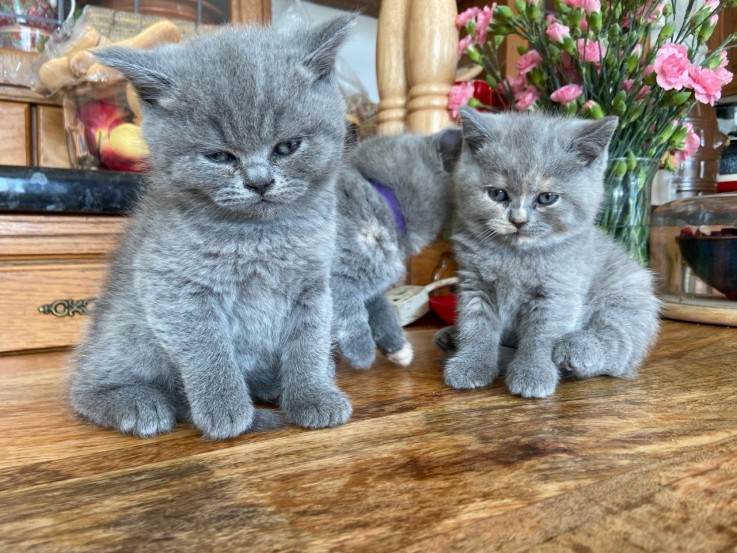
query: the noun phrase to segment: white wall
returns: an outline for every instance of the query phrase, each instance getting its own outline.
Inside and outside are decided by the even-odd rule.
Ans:
[[[378,103],[378,92],[376,78],[375,63],[377,18],[361,15],[358,19],[358,23],[351,36],[342,49],[338,61],[338,72],[340,78],[349,77],[352,72],[358,79],[371,100]],[[279,25],[280,20],[294,15],[307,17],[311,22],[322,21],[348,12],[300,0],[272,0],[272,9],[274,25]],[[348,71],[341,71],[341,67],[345,67]]]

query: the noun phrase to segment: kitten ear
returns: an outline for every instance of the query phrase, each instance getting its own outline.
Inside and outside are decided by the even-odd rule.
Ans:
[[[170,93],[173,86],[173,80],[161,70],[158,54],[154,51],[114,46],[94,51],[94,55],[99,62],[120,72],[131,82],[141,100],[151,105],[160,104],[163,98]]]
[[[584,164],[589,165],[607,153],[610,140],[618,125],[618,117],[614,116],[610,116],[593,122],[587,122],[583,128],[573,140],[569,147]]]
[[[463,138],[465,142],[473,151],[477,151],[484,145],[492,140],[492,136],[491,131],[477,111],[469,107],[465,106],[458,109],[462,130]]]
[[[435,148],[440,154],[442,161],[444,170],[449,173],[452,173],[461,151],[463,143],[463,135],[461,129],[457,127],[450,127],[435,134],[432,138],[432,143]]]
[[[336,56],[340,47],[356,24],[356,15],[348,15],[335,18],[316,26],[311,30],[308,45],[308,53],[303,60],[304,66],[319,80],[333,74]]]

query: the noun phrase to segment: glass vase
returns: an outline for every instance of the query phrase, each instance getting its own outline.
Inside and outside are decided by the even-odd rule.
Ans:
[[[647,158],[616,158],[610,158],[605,178],[604,202],[597,221],[600,226],[624,246],[632,258],[647,267],[649,255],[649,227],[651,207],[651,184],[659,165],[658,160]]]

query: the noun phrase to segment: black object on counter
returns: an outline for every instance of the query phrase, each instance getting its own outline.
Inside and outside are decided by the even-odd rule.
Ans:
[[[0,212],[39,212],[125,214],[131,209],[144,185],[144,179],[141,174],[109,171],[94,171],[7,166],[0,166]]]

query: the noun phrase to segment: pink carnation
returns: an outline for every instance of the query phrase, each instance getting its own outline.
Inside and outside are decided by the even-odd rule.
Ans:
[[[600,10],[601,6],[600,0],[564,0],[564,3],[573,8],[580,8],[584,10],[588,14]]]
[[[476,26],[477,42],[482,43],[486,42],[486,36],[488,29],[493,17],[493,12],[496,7],[496,3],[494,3],[490,6],[485,6],[479,13],[476,20]]]
[[[651,92],[650,86],[644,85],[639,90],[637,94],[637,98],[638,100],[642,99]],[[634,83],[634,79],[625,79],[623,82],[623,89],[628,92],[630,91]]]
[[[731,82],[733,78],[733,74],[729,70],[725,69],[729,62],[726,51],[722,50],[719,54],[721,61],[718,67],[714,70],[723,85],[725,85]]]
[[[674,155],[675,160],[679,165],[694,155],[701,145],[701,140],[698,134],[695,133],[690,123],[685,123],[685,125],[688,129],[683,149],[676,151]]]
[[[458,58],[460,59],[468,48],[474,44],[473,35],[467,35],[460,40],[458,44]]]
[[[713,12],[719,5],[720,4],[720,0],[706,0],[704,3],[704,7],[708,8],[710,10],[709,11]]]
[[[717,73],[713,70],[696,66],[691,66],[688,71],[687,76],[688,82],[686,86],[694,90],[695,98],[702,103],[712,105],[721,98],[721,93],[722,81]]]
[[[524,91],[527,84],[526,79],[524,75],[518,75],[513,78],[509,76],[506,77],[506,81],[512,93],[515,97]]]
[[[541,94],[537,88],[533,86],[529,86],[526,90],[515,97],[516,101],[515,107],[519,111],[523,111],[535,103],[536,100],[540,98]]]
[[[543,61],[541,55],[535,50],[531,50],[526,53],[520,57],[517,63],[517,68],[520,73],[524,75],[528,73]]]
[[[467,105],[469,101],[473,96],[474,92],[474,87],[473,83],[469,81],[470,82],[462,82],[451,87],[448,99],[448,109],[453,119],[458,118],[458,108]]]
[[[459,30],[466,26],[469,22],[476,18],[476,17],[481,10],[477,7],[472,7],[457,15],[455,21],[455,25]]]
[[[583,92],[582,86],[575,84],[569,84],[561,87],[553,92],[550,97],[553,102],[567,104],[574,101],[580,97]]]
[[[657,76],[657,83],[665,90],[681,90],[689,81],[689,77],[688,73],[691,63],[688,57],[688,50],[685,45],[669,43],[664,45],[658,50],[654,63],[654,70]]]
[[[606,55],[607,49],[604,45],[597,41],[581,39],[578,39],[577,46],[580,58],[586,62],[592,62],[598,65]]]
[[[570,28],[557,22],[554,22],[547,28],[546,33],[549,39],[554,42],[563,42],[564,38],[570,36]]]
[[[554,14],[550,13],[546,16],[546,17],[545,21],[549,24],[556,22],[556,18]]]

